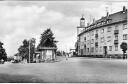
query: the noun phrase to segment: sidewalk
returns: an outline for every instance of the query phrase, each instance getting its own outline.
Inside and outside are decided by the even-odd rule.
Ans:
[[[87,57],[72,57],[70,58],[74,58],[85,59],[100,59],[105,60],[109,60],[122,61],[127,61],[128,59],[122,59],[110,58],[99,58]]]
[[[62,62],[66,63],[64,62],[81,62],[79,61],[85,62],[89,61],[102,62],[106,62],[119,63],[127,63],[127,59],[117,59],[103,58],[96,58],[82,57],[74,57],[68,58],[68,60],[65,59],[67,58],[62,57],[64,58],[60,58],[62,59],[58,62],[64,63]]]

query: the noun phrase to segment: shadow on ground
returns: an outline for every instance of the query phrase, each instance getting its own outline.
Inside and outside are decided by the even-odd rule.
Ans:
[[[41,83],[44,81],[40,79],[32,76],[26,75],[16,75],[4,74],[0,74],[0,83]]]

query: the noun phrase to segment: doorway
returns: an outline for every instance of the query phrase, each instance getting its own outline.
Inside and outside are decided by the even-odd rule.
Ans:
[[[104,57],[107,57],[107,46],[102,47],[105,49],[103,49],[104,51]]]

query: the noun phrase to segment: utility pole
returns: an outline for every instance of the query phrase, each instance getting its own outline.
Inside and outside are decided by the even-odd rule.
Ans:
[[[29,64],[30,62],[30,39],[29,41]]]

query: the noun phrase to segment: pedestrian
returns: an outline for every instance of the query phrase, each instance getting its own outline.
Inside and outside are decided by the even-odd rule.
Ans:
[[[68,53],[65,54],[66,60],[68,60],[68,56],[69,58]]]

